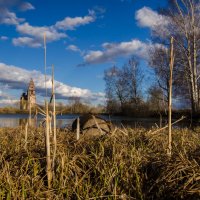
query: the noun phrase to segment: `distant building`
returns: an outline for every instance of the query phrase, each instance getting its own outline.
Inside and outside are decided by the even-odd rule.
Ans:
[[[20,109],[23,110],[27,110],[31,107],[30,106],[32,107],[30,108],[35,107],[36,101],[35,86],[33,81],[31,78],[28,89],[26,93],[22,93],[22,94],[20,98]]]

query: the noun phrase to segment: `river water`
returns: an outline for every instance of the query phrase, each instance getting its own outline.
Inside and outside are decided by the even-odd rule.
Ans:
[[[0,114],[0,127],[17,127],[23,125],[25,125],[28,119],[28,114]],[[80,115],[71,114],[67,114],[69,115],[58,115],[57,118],[57,126],[60,127],[64,127],[69,125],[72,124],[73,120],[77,118]],[[43,122],[44,118],[40,115],[39,114],[36,120],[33,115],[32,119],[32,123],[38,125]]]
[[[101,115],[101,117],[107,120],[112,122],[118,126],[128,126],[133,128],[137,128],[142,127],[147,128],[158,127],[160,123],[159,119],[155,118],[138,118],[119,116],[115,116]],[[27,124],[26,123],[28,118],[28,114],[0,114],[0,127],[16,127]],[[62,115],[57,115],[57,127],[62,128],[66,127],[67,126],[71,126],[72,122],[80,115],[77,114],[66,114]],[[38,116],[36,120],[33,116],[32,123],[33,124],[37,126],[42,123],[44,119],[43,118],[42,116]],[[189,127],[189,123],[183,122],[182,122],[178,124],[178,128]],[[166,125],[167,121],[167,119],[163,120],[162,126]]]

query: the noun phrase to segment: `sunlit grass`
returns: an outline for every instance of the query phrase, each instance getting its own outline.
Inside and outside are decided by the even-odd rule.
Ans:
[[[45,168],[46,164],[45,155],[45,147],[44,130],[40,129],[31,129],[28,133],[28,139],[27,150],[24,149],[24,130],[19,128],[14,129],[2,128],[0,131],[0,199],[101,199],[198,199],[200,194],[200,135],[198,131],[182,130],[173,130],[173,152],[171,160],[166,156],[167,140],[167,132],[161,132],[154,135],[144,129],[126,129],[127,135],[123,134],[124,130],[122,131],[117,130],[114,134],[88,139],[76,141],[74,134],[70,132],[58,132],[58,143],[56,159],[54,176],[51,189],[48,189]]]

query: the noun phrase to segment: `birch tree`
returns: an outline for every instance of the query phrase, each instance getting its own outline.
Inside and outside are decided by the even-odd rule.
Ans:
[[[174,35],[177,44],[176,47],[176,54],[180,56],[180,61],[176,64],[179,65],[184,66],[185,70],[185,80],[188,81],[189,87],[189,91],[191,98],[191,107],[194,114],[199,110],[199,86],[198,82],[199,72],[199,66],[200,62],[199,61],[200,39],[200,6],[199,1],[191,0],[174,0],[173,5],[174,3],[175,11],[176,15],[171,13],[171,17],[174,23],[177,28]]]
[[[200,62],[199,56],[200,50],[200,2],[196,0],[169,0],[169,7],[163,13],[168,21],[165,32],[167,34],[159,33],[159,28],[156,29],[156,35],[158,38],[160,34],[160,39],[168,49],[169,39],[172,35],[174,39],[174,50],[176,57],[174,65],[174,69],[176,70],[178,79],[175,78],[175,80],[180,81],[179,84],[180,88],[184,86],[184,90],[189,96],[191,104],[191,109],[194,114],[198,112],[200,107],[199,100],[199,78],[200,72],[199,74]]]

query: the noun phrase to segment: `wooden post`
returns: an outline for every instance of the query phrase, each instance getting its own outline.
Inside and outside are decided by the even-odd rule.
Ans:
[[[28,101],[29,111],[29,122],[28,123],[30,127],[31,125],[31,116],[32,114],[31,110],[32,112],[31,107],[31,103],[30,94],[27,95],[29,96],[28,99],[29,103]],[[29,93],[29,92],[28,91],[28,93]]]
[[[36,108],[35,121],[35,127],[39,126],[38,125],[37,123],[38,119],[37,117],[38,115],[38,110],[36,106]]]
[[[79,140],[80,136],[80,118],[78,116],[77,120],[77,124],[76,135],[76,139]]]
[[[47,99],[47,83],[46,70],[47,66],[46,65],[46,33],[44,33],[44,61],[45,75],[45,84],[46,96],[45,96]]]
[[[24,145],[25,150],[27,150],[27,146],[28,132],[28,122],[26,122],[25,127],[25,147]]]
[[[168,156],[172,157],[171,156],[172,152],[172,132],[171,134],[172,128],[172,122],[171,118],[172,112],[172,87],[173,73],[174,57],[174,49],[173,47],[174,39],[175,38],[171,37],[171,41],[170,56],[170,71],[169,88],[169,97],[168,114],[168,147],[167,152]]]
[[[159,124],[160,122],[160,128],[162,128],[162,115],[160,110],[159,114],[160,118]]]
[[[49,102],[45,101],[46,115],[46,131],[45,129],[46,133],[45,131],[46,135],[45,133],[46,145],[46,168],[47,176],[48,184],[48,188],[51,188],[52,173],[51,168],[51,164],[50,149],[50,141],[49,126],[49,118],[48,103]]]
[[[56,109],[55,102],[56,104],[55,100],[55,96],[54,85],[54,65],[52,65],[52,89],[53,105],[53,135],[54,147],[53,158],[53,162],[52,167],[54,170],[55,162],[57,147],[57,140],[56,125]]]
[[[52,119],[52,115],[49,115],[49,134],[52,135],[52,122],[51,124]]]

